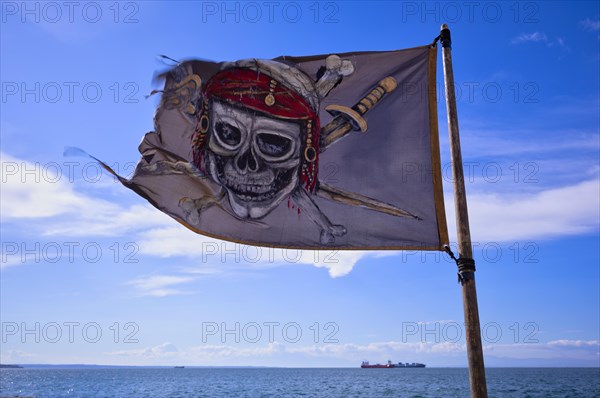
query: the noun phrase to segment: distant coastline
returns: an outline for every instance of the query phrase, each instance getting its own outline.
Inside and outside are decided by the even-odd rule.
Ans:
[[[120,369],[144,368],[153,369],[184,368],[213,368],[236,369],[244,369],[255,368],[259,369],[268,368],[276,368],[278,367],[258,366],[188,366],[154,365],[109,365],[87,364],[22,364],[18,365],[14,364],[0,364],[0,368],[9,368],[22,369],[26,368],[31,369],[43,369],[47,368],[66,369],[80,369],[84,368],[95,369]]]

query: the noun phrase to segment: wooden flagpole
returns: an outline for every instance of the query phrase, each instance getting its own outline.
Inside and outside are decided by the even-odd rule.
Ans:
[[[459,278],[462,288],[463,304],[469,372],[471,397],[478,398],[487,398],[487,391],[477,298],[475,280],[475,265],[472,255],[472,251],[464,177],[460,142],[451,52],[451,36],[447,25],[443,24],[441,28],[440,39],[442,46],[443,63],[448,125],[454,183],[454,197],[459,257],[457,261]]]

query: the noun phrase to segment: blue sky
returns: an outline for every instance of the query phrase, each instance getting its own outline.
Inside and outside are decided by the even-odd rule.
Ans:
[[[156,57],[161,53],[176,59],[203,58],[217,61],[369,50],[392,50],[430,44],[444,21],[451,26],[460,123],[486,365],[491,366],[599,366],[600,319],[599,54],[600,23],[598,2],[248,2],[73,2],[6,2],[2,4],[0,45],[2,190],[1,195],[2,234],[1,283],[1,363],[85,363],[145,365],[180,365],[357,366],[362,361],[418,361],[433,366],[466,366],[461,295],[454,264],[443,254],[432,252],[299,252],[251,248],[194,235],[126,189],[85,158],[62,157],[64,146],[77,146],[106,161],[124,176],[130,174],[139,156],[136,148],[145,132],[152,130],[157,97],[144,98],[156,85],[152,76],[168,67]],[[438,54],[438,98],[442,169],[451,241],[456,242],[441,60]]]

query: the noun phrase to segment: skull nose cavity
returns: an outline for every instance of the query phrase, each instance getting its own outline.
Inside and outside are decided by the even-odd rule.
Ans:
[[[239,171],[244,173],[248,171],[253,172],[257,172],[259,168],[258,162],[253,152],[249,149],[240,155],[236,160],[236,165]]]

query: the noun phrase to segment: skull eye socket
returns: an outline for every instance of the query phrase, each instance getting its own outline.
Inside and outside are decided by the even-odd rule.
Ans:
[[[219,121],[215,125],[215,132],[221,142],[226,145],[232,147],[236,147],[241,143],[241,139],[242,135],[240,129],[226,122]]]
[[[256,143],[259,150],[264,156],[276,160],[280,160],[287,155],[291,155],[294,149],[294,143],[292,139],[288,137],[276,134],[268,133],[259,133],[256,137]]]

